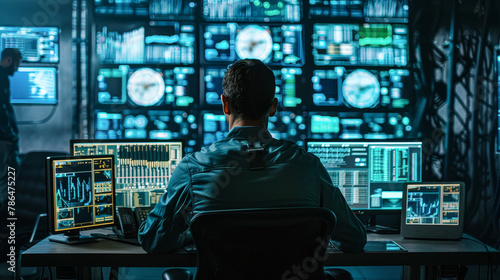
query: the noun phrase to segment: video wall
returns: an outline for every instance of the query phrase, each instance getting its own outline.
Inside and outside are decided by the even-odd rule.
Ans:
[[[276,77],[276,96],[279,101],[278,114],[270,118],[269,129],[275,138],[286,139],[303,145],[305,139],[382,139],[407,137],[412,129],[412,114],[415,97],[411,67],[409,18],[410,10],[408,0],[358,0],[354,1],[280,0],[261,1],[257,0],[143,0],[129,1],[93,0],[92,43],[93,67],[90,71],[92,86],[90,97],[92,116],[92,136],[97,139],[186,139],[186,153],[224,138],[228,130],[221,108],[222,80],[228,66],[241,58],[255,58],[264,61],[273,71]]]

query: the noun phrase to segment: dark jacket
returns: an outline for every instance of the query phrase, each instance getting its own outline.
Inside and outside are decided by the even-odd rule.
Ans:
[[[10,90],[10,83],[7,72],[5,68],[0,66],[0,141],[7,141],[13,143],[16,149],[18,149],[18,130],[17,123],[14,111],[12,106],[10,102],[11,95]]]

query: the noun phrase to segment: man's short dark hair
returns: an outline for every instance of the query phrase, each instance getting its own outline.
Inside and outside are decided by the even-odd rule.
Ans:
[[[22,56],[20,52],[17,48],[6,48],[2,51],[1,56],[1,58],[2,60],[8,57],[11,57],[13,61],[20,62],[22,58]]]
[[[223,94],[228,98],[231,110],[240,118],[248,120],[262,120],[269,112],[274,98],[275,90],[275,76],[271,69],[265,65],[262,61],[255,59],[243,59],[230,66],[223,79]]]

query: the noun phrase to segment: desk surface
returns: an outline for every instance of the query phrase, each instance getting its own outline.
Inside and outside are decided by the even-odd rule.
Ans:
[[[108,240],[102,240],[90,243],[72,245],[62,244],[50,241],[46,238],[23,253],[22,258],[22,266],[77,266],[100,267],[141,267],[196,266],[196,254],[181,251],[165,254],[148,254],[141,247]],[[468,239],[463,239],[451,241],[447,240],[426,240],[404,239],[398,234],[368,234],[368,240],[392,240],[404,247],[409,252],[370,252],[355,254],[336,252],[329,255],[325,262],[325,266],[346,266],[407,265],[458,265],[500,264],[500,251],[488,246],[489,254],[487,254],[484,246],[475,241]]]

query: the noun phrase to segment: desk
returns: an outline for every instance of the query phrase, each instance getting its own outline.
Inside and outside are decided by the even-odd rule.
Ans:
[[[453,241],[421,240],[404,239],[398,234],[368,234],[368,240],[393,240],[405,248],[409,252],[372,252],[356,254],[337,252],[330,254],[325,262],[325,266],[405,266],[404,275],[406,279],[420,279],[421,267],[425,268],[425,277],[430,278],[436,265],[475,265],[500,264],[500,251],[488,247],[490,252],[489,257],[483,245],[468,239]],[[182,251],[165,254],[147,254],[141,247],[108,240],[83,244],[69,245],[52,242],[46,238],[22,254],[22,265],[26,267],[35,266],[44,266],[49,267],[62,266],[79,267],[81,279],[89,279],[90,267],[191,267],[196,266],[196,254]]]

